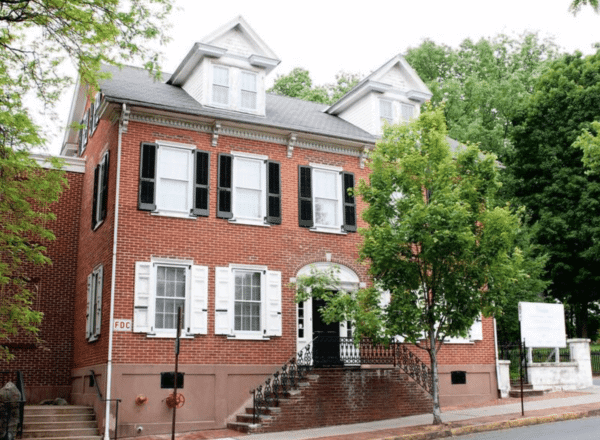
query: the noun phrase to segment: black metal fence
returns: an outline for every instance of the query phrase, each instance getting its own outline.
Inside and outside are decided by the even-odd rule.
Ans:
[[[511,381],[515,381],[520,380],[522,374],[523,378],[523,382],[528,383],[527,366],[527,349],[524,343],[514,342],[506,342],[498,344],[498,358],[501,360],[506,360],[510,361],[510,365],[509,369]]]
[[[20,400],[13,402],[5,402],[0,405],[0,438],[5,439],[15,438],[13,436],[21,437],[23,430],[23,421],[24,407],[26,400],[24,381],[21,371],[0,371],[0,387],[5,385],[9,381],[14,383],[20,393]]]
[[[600,375],[600,351],[591,351],[591,359],[592,371],[593,375]]]

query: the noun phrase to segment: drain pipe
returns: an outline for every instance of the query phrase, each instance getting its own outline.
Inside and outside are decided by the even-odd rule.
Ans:
[[[494,316],[493,320],[494,328],[494,332],[495,354],[496,373],[497,383],[497,388],[499,392],[500,390],[500,384],[501,386],[500,377],[499,365],[498,348],[497,329],[496,320]]]
[[[122,104],[122,109],[121,116],[119,120],[118,134],[117,157],[116,187],[115,206],[115,213],[114,226],[112,259],[110,303],[109,334],[108,355],[106,377],[106,395],[105,418],[104,440],[110,440],[110,416],[112,377],[112,355],[113,347],[114,327],[113,323],[114,319],[115,291],[116,279],[117,251],[118,228],[119,210],[120,178],[121,160],[122,134],[127,132],[127,127],[129,120],[129,111],[126,104]]]

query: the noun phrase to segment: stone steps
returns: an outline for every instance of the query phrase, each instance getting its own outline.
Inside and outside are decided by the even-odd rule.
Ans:
[[[66,405],[64,406],[42,405],[26,405],[24,411],[23,434],[22,438],[26,439],[45,440],[43,439],[54,440],[64,439],[71,440],[102,440],[99,434],[94,412],[91,407]]]

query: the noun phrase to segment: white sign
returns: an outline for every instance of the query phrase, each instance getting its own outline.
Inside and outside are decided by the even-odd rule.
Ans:
[[[564,314],[564,306],[559,304],[519,302],[519,317],[521,332],[521,339],[525,340],[526,347],[566,347],[566,336]]]
[[[128,319],[114,319],[113,323],[114,321],[113,327],[114,331],[121,331],[128,332],[132,331],[132,320]]]

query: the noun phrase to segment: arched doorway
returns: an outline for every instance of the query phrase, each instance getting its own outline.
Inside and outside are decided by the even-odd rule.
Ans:
[[[351,337],[351,326],[349,322],[326,324],[318,310],[324,305],[324,301],[316,299],[310,299],[297,305],[297,348],[299,352],[318,336],[313,345],[313,357],[315,364],[340,365],[340,338]],[[342,289],[346,291],[354,291],[359,288],[360,282],[358,275],[351,269],[344,265],[327,262],[319,262],[304,266],[298,272],[296,276],[309,275],[312,269],[319,270],[326,270],[336,266],[338,270],[337,275],[339,282],[337,286],[332,286],[332,290]]]

